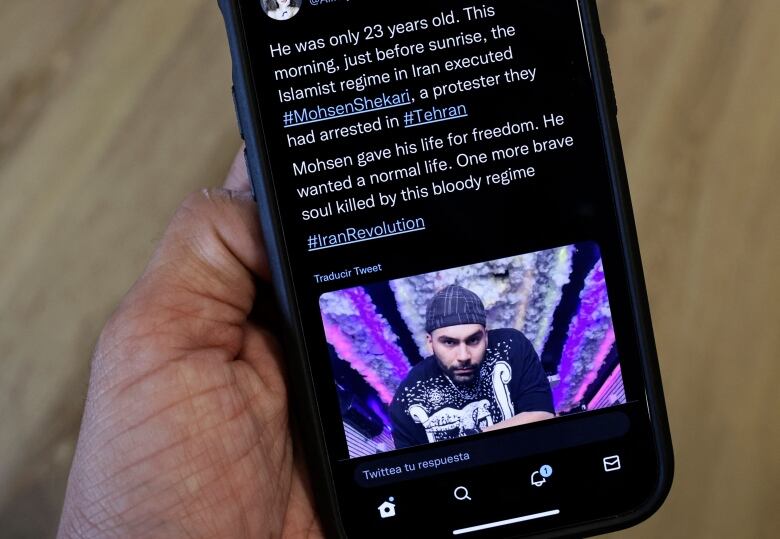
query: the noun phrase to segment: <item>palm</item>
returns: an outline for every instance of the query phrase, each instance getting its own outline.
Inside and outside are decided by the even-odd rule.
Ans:
[[[252,273],[243,267],[225,269],[229,278],[214,272],[203,272],[199,262],[168,274],[168,261],[158,255],[144,277],[139,281],[104,331],[96,351],[90,390],[60,531],[63,536],[180,537],[305,537],[321,535],[300,468],[295,458],[288,423],[286,387],[274,338],[258,325],[248,320],[255,293]]]
[[[91,447],[111,446],[108,455],[80,455],[105,460],[100,465],[105,476],[92,478],[85,491],[97,494],[95,512],[89,522],[97,529],[132,532],[127,536],[259,537],[265,535],[307,536],[316,532],[316,520],[293,461],[291,438],[288,431],[285,389],[276,355],[266,334],[258,328],[247,324],[241,354],[233,361],[223,361],[224,350],[192,350],[189,357],[173,358],[149,374],[106,391],[90,402],[88,413],[95,411],[105,418],[94,432],[87,432]]]

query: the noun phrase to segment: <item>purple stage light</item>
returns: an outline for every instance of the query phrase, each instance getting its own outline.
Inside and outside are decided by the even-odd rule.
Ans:
[[[385,402],[391,402],[394,395],[394,390],[389,389],[385,384],[381,377],[377,374],[371,366],[354,348],[349,338],[343,334],[337,325],[329,322],[323,318],[324,326],[327,340],[334,348],[339,357],[350,364],[377,392],[381,399]]]
[[[561,382],[553,391],[554,404],[557,413],[569,411],[578,405],[588,386],[592,382],[614,343],[614,334],[602,261],[599,260],[586,278],[584,287],[580,294],[580,304],[578,312],[570,322],[568,336],[563,351],[558,371]]]
[[[392,401],[395,391],[410,369],[410,364],[399,346],[395,343],[398,338],[382,315],[377,313],[377,309],[368,293],[361,286],[351,289],[325,294],[320,301],[323,321],[327,340],[334,348],[339,357],[350,364],[376,391],[382,401],[387,404]]]
[[[399,385],[409,372],[410,365],[407,359],[395,342],[391,342],[390,339],[397,340],[396,336],[385,319],[376,313],[376,308],[370,297],[361,287],[346,290],[348,296],[356,307],[367,332],[375,343],[380,347],[383,356],[396,378],[394,385]]]

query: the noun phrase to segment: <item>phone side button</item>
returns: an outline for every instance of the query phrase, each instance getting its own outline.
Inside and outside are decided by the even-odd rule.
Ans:
[[[231,91],[234,107],[235,115],[240,136],[242,140],[246,140],[245,139],[240,119],[235,87],[233,84],[231,87]]]
[[[602,57],[605,61],[606,65],[606,72],[608,85],[608,89],[611,94],[609,97],[609,103],[612,107],[613,113],[617,118],[618,112],[618,108],[612,73],[610,60],[605,37],[602,33],[599,33],[598,39],[602,52]]]
[[[255,188],[252,180],[250,176],[249,181],[251,192],[254,200],[256,203],[257,199],[255,189]],[[247,170],[249,169],[248,160],[248,152],[246,148],[247,147],[244,147],[243,154],[244,154],[245,164],[247,168]]]

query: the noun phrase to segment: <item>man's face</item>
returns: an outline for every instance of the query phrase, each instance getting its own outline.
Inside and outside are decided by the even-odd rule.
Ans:
[[[466,384],[474,381],[478,375],[480,365],[484,358],[487,347],[487,334],[484,326],[477,324],[468,324],[437,329],[427,336],[428,342],[441,368],[452,381],[459,384]]]

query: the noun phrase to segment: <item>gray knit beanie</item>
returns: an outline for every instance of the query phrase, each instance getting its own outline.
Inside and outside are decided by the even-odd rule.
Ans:
[[[480,298],[474,293],[462,287],[455,285],[450,285],[436,293],[429,302],[426,314],[426,332],[431,333],[438,328],[469,324],[475,324],[486,325],[486,314],[484,306]]]

